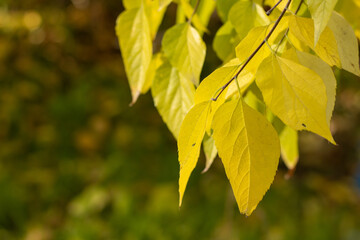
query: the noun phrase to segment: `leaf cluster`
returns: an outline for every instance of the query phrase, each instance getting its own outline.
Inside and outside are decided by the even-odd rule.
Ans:
[[[221,159],[235,196],[240,212],[248,215],[252,213],[272,183],[277,170],[280,155],[289,169],[294,169],[298,160],[298,131],[311,131],[336,145],[330,130],[330,124],[336,97],[336,79],[332,69],[338,67],[360,77],[358,42],[352,26],[338,13],[334,11],[338,0],[290,0],[284,1],[220,0],[201,0],[192,4],[186,0],[177,0],[177,23],[165,32],[162,41],[161,51],[154,54],[152,44],[167,7],[173,1],[169,0],[124,0],[125,11],[118,18],[116,28],[134,103],[140,94],[151,90],[155,105],[163,119],[178,142],[180,170],[179,189],[181,204],[188,180],[197,163],[202,145],[207,159],[205,171],[208,170],[217,154]],[[208,31],[206,27],[215,8],[224,25],[217,32],[212,46],[223,64],[200,82],[200,75],[206,55],[206,48],[201,36]],[[269,10],[264,10],[264,5],[274,6]]]

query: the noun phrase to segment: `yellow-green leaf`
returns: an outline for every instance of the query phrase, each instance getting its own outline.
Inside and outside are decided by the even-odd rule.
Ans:
[[[158,0],[158,10],[160,11],[168,6],[172,1],[173,0]]]
[[[300,64],[312,70],[318,74],[321,78],[326,88],[327,103],[326,108],[326,117],[329,128],[330,126],[330,122],[334,108],[335,104],[336,94],[336,87],[337,83],[332,69],[327,64],[317,57],[308,53],[297,51],[296,52],[297,56]]]
[[[232,6],[229,12],[229,19],[239,35],[240,39],[244,38],[251,29],[255,26],[263,26],[269,24],[270,22],[262,7],[250,0],[240,0]]]
[[[277,116],[286,124],[296,130],[306,130],[311,131],[327,139],[331,142],[335,144],[328,125],[326,116],[327,102],[326,86],[320,76],[312,70],[288,59],[272,55],[264,60],[259,67],[256,77],[256,83],[261,91],[266,104],[276,116]]]
[[[225,168],[226,174],[232,187],[240,212],[250,215],[261,200],[273,181],[277,169],[280,152],[279,139],[275,130],[265,117],[245,104],[242,100],[234,99],[225,103],[219,108],[214,117],[213,124],[214,133],[213,136],[221,159]]]
[[[205,134],[203,142],[203,147],[206,159],[206,164],[204,170],[201,172],[203,173],[207,172],[211,166],[217,155],[217,150],[215,144],[215,142],[212,137],[207,134]]]
[[[216,1],[216,9],[219,16],[223,22],[226,22],[228,19],[228,14],[231,8],[238,0],[222,0],[220,1]]]
[[[152,57],[152,43],[149,23],[143,5],[139,8],[135,8],[124,11],[118,18],[116,24],[116,31],[119,41],[119,43],[123,58],[126,72],[130,85],[133,98],[132,103],[135,103],[140,93],[145,93],[147,89],[148,84],[146,83],[147,79],[147,73]]]
[[[213,43],[213,48],[217,55],[221,60],[226,61],[231,59],[235,57],[235,48],[239,42],[241,40],[240,39],[237,34],[231,23],[229,21],[219,28],[219,29],[216,33]]]
[[[337,2],[337,0],[307,0],[308,7],[310,11],[312,17],[314,21],[314,29],[315,27],[314,40],[315,46],[320,38],[321,34],[324,30],[325,29],[334,9]]]
[[[189,4],[189,0],[176,0],[181,3],[181,6],[184,13],[187,18],[190,19],[191,17],[191,21],[194,25],[196,29],[197,28],[201,34],[201,36],[204,32],[209,33],[208,29],[206,27],[199,17],[198,14],[194,14],[193,16],[194,10],[190,3]]]
[[[195,104],[210,100],[215,97],[219,92],[221,87],[225,85],[230,79],[232,79],[240,67],[240,63],[238,59],[233,59],[223,66],[217,69],[207,77],[203,80],[197,89],[195,95]],[[231,95],[237,91],[236,85],[234,80],[225,90],[215,102],[211,105],[210,110],[207,127],[207,132],[209,132],[211,127],[211,123],[213,116],[220,105]],[[240,87],[244,92],[254,79],[254,75],[244,69],[244,71],[239,75],[238,80]]]
[[[283,160],[285,164],[289,169],[293,169],[295,168],[297,164],[299,159],[298,140],[298,135],[297,131],[294,130],[288,126],[285,125],[280,134],[279,134],[281,149],[281,155]]]
[[[353,29],[348,23],[342,16],[335,12],[334,12],[329,22],[328,26],[334,34],[337,44],[342,68],[356,75],[360,76],[359,61],[359,53],[358,42]]]
[[[192,172],[195,167],[199,157],[201,144],[204,136],[209,108],[211,101],[207,101],[196,105],[189,111],[181,125],[178,142],[179,159],[180,167],[179,190],[179,206],[181,206],[183,197],[186,187],[189,178]]]
[[[170,62],[165,61],[157,70],[155,75],[154,82],[152,86],[152,93],[155,105],[157,108],[164,121],[176,139],[179,133],[181,124],[185,116],[193,105],[194,101],[195,88],[192,82],[188,79],[183,76],[175,67],[171,66]]]
[[[337,43],[334,35],[330,28],[326,27],[320,36],[320,37],[315,47],[314,42],[314,23],[312,19],[299,17],[295,16],[291,16],[289,24],[290,32],[297,38],[308,46],[313,49],[318,56],[327,63],[332,66],[337,65],[335,66],[341,67],[339,52],[337,47]]]
[[[240,42],[236,48],[236,56],[241,62],[245,62],[248,58],[257,48],[265,38],[268,33],[273,26],[273,23],[268,26],[255,27],[251,30],[244,39]],[[271,52],[268,46],[264,45],[257,53],[252,59],[246,67],[247,70],[255,74],[262,60],[266,58]],[[281,21],[268,41],[269,44],[271,45],[274,41],[279,35],[279,34],[285,30],[287,26],[288,18],[286,17]]]
[[[179,70],[186,78],[191,79],[192,82],[198,86],[200,75],[205,58],[206,48],[205,44],[196,30],[187,23],[182,23],[175,26],[166,31],[162,43],[163,50],[165,55],[169,60],[171,64]]]

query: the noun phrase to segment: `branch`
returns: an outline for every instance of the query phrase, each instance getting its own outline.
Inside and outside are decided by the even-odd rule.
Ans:
[[[277,49],[282,43],[287,35],[288,35],[289,31],[289,29],[288,27],[285,33],[281,39],[278,44],[278,45]],[[296,16],[299,11],[301,7],[304,2],[304,0],[301,0],[295,12],[295,14]],[[276,53],[277,51],[277,50],[276,48]]]
[[[279,0],[273,7],[266,12],[267,15],[269,16],[273,11],[282,1],[283,0]]]
[[[212,98],[213,101],[216,101],[223,92],[230,84],[230,83],[238,77],[243,70],[256,54],[268,40],[271,36],[280,22],[283,17],[288,9],[290,4],[292,0],[288,0],[288,1],[285,7],[276,21],[274,25],[268,34],[261,43],[255,50],[247,59],[246,61],[235,75],[235,76],[228,81],[221,89],[221,90],[215,98]]]

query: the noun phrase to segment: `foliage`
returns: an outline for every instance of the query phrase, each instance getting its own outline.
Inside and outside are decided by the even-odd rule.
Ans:
[[[223,64],[200,82],[200,74],[205,58],[206,47],[201,37],[209,22],[209,13],[213,12],[215,7],[211,0],[189,2],[185,0],[174,1],[178,6],[176,23],[166,31],[162,38],[161,49],[152,56],[153,49],[150,41],[156,39],[156,33],[166,8],[173,1],[149,0],[128,1],[124,0],[125,10],[119,17],[116,24],[116,29],[133,98],[132,104],[136,102],[140,94],[148,91],[150,85],[155,104],[164,121],[178,142],[180,170],[179,189],[181,205],[188,180],[199,158],[202,143],[208,161],[206,171],[213,161],[217,150],[225,168],[226,174],[232,187],[240,212],[248,215],[252,213],[272,183],[277,170],[280,152],[285,163],[290,169],[294,169],[298,160],[298,132],[303,130],[312,132],[326,139],[332,144],[336,144],[330,129],[331,118],[334,110],[337,84],[332,67],[343,69],[355,75],[360,76],[358,43],[353,28],[340,14],[334,11],[338,0],[251,1],[253,0],[216,1],[216,9],[224,24],[216,34],[213,45],[215,52],[223,60]],[[274,7],[265,11],[265,5]]]

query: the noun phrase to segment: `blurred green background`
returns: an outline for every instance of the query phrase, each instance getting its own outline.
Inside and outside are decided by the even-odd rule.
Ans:
[[[126,240],[149,239],[163,240],[168,239],[308,239],[321,240],[337,239],[356,240],[360,238],[360,80],[348,73],[336,71],[339,83],[338,93],[332,128],[338,146],[333,146],[324,140],[312,134],[302,132],[300,140],[300,162],[294,176],[287,180],[285,165],[281,163],[274,183],[252,216],[246,218],[239,213],[221,163],[218,158],[207,174],[200,174],[205,164],[203,155],[190,180],[182,207],[179,211],[177,190],[178,168],[176,143],[154,107],[150,94],[141,97],[136,105],[129,108],[131,97],[114,29],[116,17],[123,9],[121,1],[70,0],[0,0],[0,240],[20,239],[31,240],[64,239],[78,240],[117,239]],[[211,49],[212,40],[221,23],[214,14],[210,22],[211,35],[205,35],[208,51],[203,77],[221,63]],[[176,7],[171,4],[160,30],[161,35],[174,21]]]

